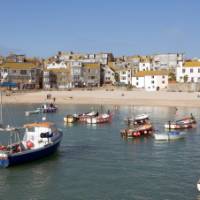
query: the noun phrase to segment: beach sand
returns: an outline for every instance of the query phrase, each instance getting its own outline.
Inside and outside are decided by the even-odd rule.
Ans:
[[[129,91],[120,90],[108,91],[101,89],[97,89],[99,90],[94,90],[90,91],[86,90],[59,91],[39,91],[19,93],[13,93],[9,96],[3,95],[3,103],[23,103],[27,104],[36,103],[52,102],[54,96],[56,100],[55,103],[58,104],[96,104],[119,105],[127,105],[150,106],[172,106],[195,107],[200,107],[200,98],[198,93],[179,92],[171,92],[163,91],[149,92],[141,90]],[[47,94],[51,94],[52,98],[49,100],[47,100]]]

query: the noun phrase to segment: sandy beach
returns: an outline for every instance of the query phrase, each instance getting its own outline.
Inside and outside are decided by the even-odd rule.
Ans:
[[[127,105],[150,106],[172,106],[195,107],[200,107],[200,98],[198,94],[199,93],[176,92],[158,91],[158,92],[134,91],[126,91],[120,90],[109,91],[103,90],[94,90],[90,91],[86,90],[59,91],[39,91],[20,93],[13,93],[9,96],[3,95],[3,103],[23,103],[27,104],[36,103],[52,102],[54,96],[57,104],[97,104],[120,105]],[[51,99],[47,101],[47,94],[51,94]]]

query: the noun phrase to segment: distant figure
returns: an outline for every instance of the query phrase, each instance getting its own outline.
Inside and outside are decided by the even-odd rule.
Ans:
[[[193,114],[192,116],[192,112],[190,115],[192,120],[193,118],[194,120]]]
[[[179,108],[175,107],[175,115],[178,116],[178,109]]]
[[[110,115],[110,110],[108,108],[107,114]]]
[[[55,104],[56,99],[54,96],[53,101]]]

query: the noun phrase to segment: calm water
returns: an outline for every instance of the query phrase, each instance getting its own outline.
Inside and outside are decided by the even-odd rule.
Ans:
[[[105,106],[101,109],[106,109],[115,110],[112,124],[96,125],[76,124],[68,126],[63,123],[63,116],[68,113],[84,112],[92,109],[91,106],[81,106],[61,105],[58,113],[47,115],[47,119],[56,122],[58,127],[62,128],[64,135],[62,143],[58,152],[49,158],[27,164],[6,169],[0,169],[0,199],[41,200],[46,199],[50,200],[61,199],[107,200],[112,199],[161,200],[187,200],[200,199],[200,195],[196,188],[196,183],[200,177],[200,130],[199,123],[196,129],[188,131],[187,137],[183,140],[172,142],[157,142],[152,138],[129,140],[123,140],[120,136],[120,129],[124,128],[123,118],[130,114],[149,113],[156,129],[161,130],[164,122],[174,118],[175,114],[175,108],[161,107],[122,107]],[[27,122],[37,121],[41,119],[42,115],[33,115],[29,117],[24,116],[24,110],[32,110],[38,105],[9,105],[4,109],[5,121],[19,126]],[[178,108],[178,115],[181,117],[192,112],[199,122],[200,115],[200,110],[193,108]],[[93,106],[94,109],[100,109],[100,106]]]

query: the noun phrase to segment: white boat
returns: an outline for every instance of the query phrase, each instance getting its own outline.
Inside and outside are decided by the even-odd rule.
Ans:
[[[58,148],[62,139],[62,135],[63,135],[62,131],[57,128],[56,127],[54,123],[50,122],[36,122],[38,123],[33,123],[24,125],[25,131],[23,138],[24,139],[20,139],[20,135],[19,134],[21,133],[20,129],[12,127],[8,127],[2,131],[7,133],[8,132],[9,132],[10,136],[14,136],[14,140],[10,141],[9,145],[1,145],[0,148],[0,167],[7,167],[20,164],[38,159],[42,158],[54,153]]]
[[[35,109],[37,110],[29,111],[25,111],[25,115],[28,116],[32,114],[37,114],[41,112],[40,109]]]
[[[87,119],[86,120],[88,124],[92,124],[105,123],[110,122],[112,118],[112,115],[110,114],[108,114],[104,113],[106,114],[101,114],[95,117],[87,117]]]
[[[185,133],[177,131],[168,131],[170,132],[158,133],[154,133],[155,140],[161,140],[165,141],[182,139],[185,137]]]
[[[200,178],[197,183],[197,190],[200,191]]]
[[[150,117],[146,114],[139,114],[141,115],[136,115],[135,120],[141,120],[148,119]]]
[[[139,114],[141,115],[137,115],[134,117],[129,117],[124,120],[126,124],[131,125],[136,125],[140,124],[138,125],[149,123],[149,116],[146,114]]]

